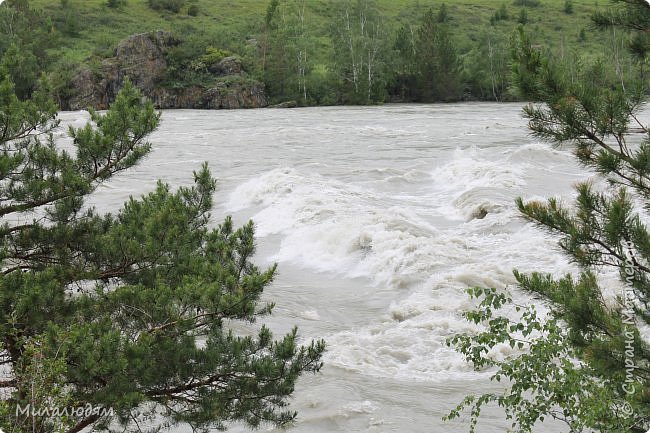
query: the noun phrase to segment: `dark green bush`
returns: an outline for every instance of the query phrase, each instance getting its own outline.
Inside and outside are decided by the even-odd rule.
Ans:
[[[566,0],[564,6],[564,10],[565,14],[572,14],[573,12],[573,4],[571,0]]]
[[[516,6],[537,7],[541,4],[540,0],[514,0],[513,3]]]
[[[196,4],[192,4],[194,5],[189,6],[187,13],[190,16],[196,17],[199,13],[199,8]]]
[[[527,11],[526,9],[522,9],[520,12],[518,19],[518,22],[523,25],[527,24],[528,22],[528,16]]]
[[[175,13],[179,13],[181,9],[185,4],[185,0],[148,0],[148,4],[152,9],[157,10],[166,10]]]
[[[506,5],[502,4],[500,8],[496,11],[495,12],[490,19],[490,23],[493,25],[497,22],[503,20],[508,20],[509,16]]]
[[[127,0],[107,0],[106,3],[106,5],[110,8],[120,8],[127,5]]]

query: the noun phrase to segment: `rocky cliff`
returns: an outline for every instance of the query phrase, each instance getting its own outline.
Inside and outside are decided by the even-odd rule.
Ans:
[[[97,69],[82,68],[75,74],[70,84],[72,95],[61,103],[63,109],[72,110],[84,109],[90,107],[97,109],[106,109],[115,98],[127,78],[146,96],[151,99],[157,108],[191,108],[214,109],[255,108],[268,106],[263,84],[247,78],[239,59],[235,57],[227,57],[212,65],[207,69],[215,76],[214,85],[205,87],[197,86],[177,88],[167,88],[161,84],[168,66],[165,57],[166,49],[179,43],[169,32],[157,31],[157,32],[133,35],[120,42],[117,47],[113,58],[103,60]]]

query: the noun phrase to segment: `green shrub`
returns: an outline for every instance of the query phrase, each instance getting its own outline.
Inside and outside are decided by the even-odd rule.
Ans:
[[[63,34],[70,37],[79,37],[82,29],[82,21],[80,18],[79,12],[75,9],[69,8],[65,10],[61,19],[60,29]]]
[[[107,0],[106,2],[106,6],[108,6],[110,8],[120,8],[126,5],[127,4],[127,0]]]
[[[513,3],[516,6],[537,7],[541,4],[540,0],[514,0]]]
[[[200,57],[201,61],[207,64],[211,64],[216,63],[223,59],[223,58],[228,57],[234,54],[228,50],[212,47],[206,47],[205,54]]]
[[[94,45],[92,53],[95,56],[102,58],[110,58],[115,56],[115,49],[117,41],[109,34],[103,33],[98,33],[95,38]]]
[[[586,37],[586,32],[584,28],[582,28],[579,33],[578,37],[578,41],[581,42],[585,42],[587,38]]]
[[[493,25],[497,22],[503,20],[508,20],[509,16],[506,5],[502,4],[498,10],[492,15],[490,19],[490,23]]]
[[[211,47],[207,47],[204,54],[190,61],[189,64],[190,69],[197,71],[205,71],[209,66],[219,62],[221,60],[226,57],[232,56],[234,54],[227,50]]]
[[[187,13],[190,16],[196,17],[199,13],[199,9],[197,5],[196,4],[192,4],[194,5],[189,6]]]
[[[518,22],[523,25],[527,24],[528,22],[528,14],[526,9],[522,9],[520,12],[518,19]]]
[[[73,88],[71,83],[74,75],[79,69],[79,61],[75,58],[71,52],[63,52],[52,65],[47,76],[50,87],[51,93],[55,100],[59,105],[68,100],[74,93],[76,89]]]
[[[564,10],[565,14],[572,14],[573,12],[573,4],[571,0],[566,0],[564,6]]]
[[[148,0],[148,4],[152,9],[157,10],[166,10],[174,13],[178,13],[185,4],[185,0]]]

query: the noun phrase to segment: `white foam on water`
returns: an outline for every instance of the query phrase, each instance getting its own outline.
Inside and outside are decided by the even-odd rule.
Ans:
[[[463,149],[457,148],[453,153],[452,158],[434,169],[431,176],[434,181],[435,187],[439,192],[464,192],[473,188],[490,186],[504,188],[520,187],[526,184],[523,174],[527,168],[527,164],[521,164],[516,165],[504,164],[504,160],[498,161],[488,159],[481,154],[495,153],[473,147]]]
[[[491,213],[499,213],[512,209],[513,193],[521,191],[526,185],[524,174],[528,168],[528,163],[504,163],[505,157],[501,160],[488,159],[483,155],[495,153],[486,150],[473,147],[468,149],[456,149],[450,159],[439,165],[431,172],[432,190],[426,197],[428,201],[436,205],[440,214],[449,219],[463,221],[479,218]]]
[[[378,409],[378,405],[368,400],[363,400],[365,401],[361,401],[353,402],[349,403],[342,408],[342,412],[345,414],[354,413],[375,413]]]
[[[480,330],[462,318],[462,313],[477,306],[464,292],[470,286],[509,287],[518,303],[536,302],[516,289],[512,270],[551,272],[555,277],[574,270],[557,246],[557,240],[521,218],[513,203],[516,196],[537,200],[559,195],[570,206],[575,195],[570,184],[590,178],[576,163],[570,151],[530,141],[518,104],[434,104],[373,107],[317,107],[295,111],[267,110],[166,111],[159,131],[150,137],[155,146],[147,161],[99,188],[94,201],[101,209],[114,210],[131,194],[137,196],[154,188],[159,177],[176,187],[191,182],[191,174],[205,158],[219,178],[214,221],[221,221],[222,213],[234,213],[235,220],[253,218],[261,251],[255,261],[280,261],[278,280],[264,293],[279,306],[264,322],[278,333],[297,322],[303,339],[324,338],[328,344],[322,374],[300,378],[293,407],[300,413],[295,432],[468,431],[463,423],[444,423],[439,419],[469,392],[494,391],[487,372],[475,373],[459,354],[445,346],[448,336]],[[510,423],[488,409],[481,419],[486,431],[505,431]],[[66,121],[80,127],[89,119],[86,112],[62,113]],[[508,346],[498,346],[489,355],[499,359],[517,353]],[[608,275],[601,281],[615,294],[621,288],[616,275]],[[242,425],[232,431],[248,431]],[[557,431],[553,424],[544,431]]]
[[[466,287],[481,286],[504,288],[515,284],[512,269],[549,271],[558,276],[572,269],[555,246],[557,241],[519,218],[513,202],[525,185],[529,163],[524,160],[504,166],[502,162],[485,158],[489,151],[473,148],[468,150],[457,150],[431,172],[431,189],[424,195],[401,195],[396,202],[382,194],[381,179],[351,184],[296,168],[273,169],[242,184],[229,197],[228,208],[233,211],[251,208],[258,212],[251,217],[257,223],[257,236],[282,235],[282,240],[273,260],[291,262],[316,271],[337,273],[349,278],[367,277],[378,287],[393,288],[396,297],[384,315],[360,329],[346,330],[325,337],[328,343],[327,364],[363,374],[412,380],[441,381],[448,377],[468,377],[476,374],[457,352],[447,347],[446,338],[461,332],[476,332],[477,328],[462,317],[461,313],[475,306],[464,292]],[[549,149],[548,159],[562,160],[568,156]],[[510,347],[495,348],[495,357],[509,354]],[[403,175],[396,168],[385,173],[392,177]],[[543,156],[543,149],[535,147],[533,151]]]
[[[315,310],[305,310],[299,313],[299,317],[301,317],[307,320],[309,320],[316,321],[321,320],[319,313]]]

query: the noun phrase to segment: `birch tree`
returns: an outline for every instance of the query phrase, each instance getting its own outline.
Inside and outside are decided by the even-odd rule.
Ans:
[[[385,95],[387,55],[388,51],[388,37],[385,20],[378,10],[375,3],[370,0],[348,1],[341,3],[332,31],[332,39],[334,47],[334,57],[332,64],[341,83],[344,102],[369,103],[383,100]]]

